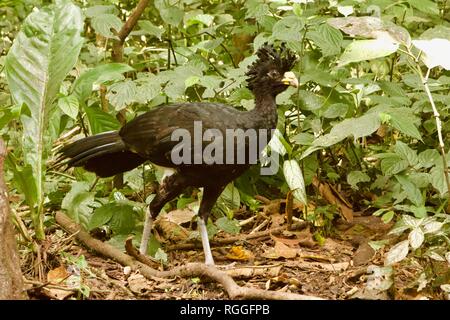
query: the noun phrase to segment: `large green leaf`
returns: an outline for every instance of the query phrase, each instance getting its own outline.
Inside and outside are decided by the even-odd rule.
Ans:
[[[396,175],[396,179],[398,180],[402,187],[402,188],[406,193],[408,197],[408,198],[414,205],[419,206],[423,205],[423,197],[421,193],[419,188],[409,180],[407,176],[401,175]]]
[[[392,39],[388,37],[381,38],[372,40],[357,40],[348,45],[343,53],[340,58],[339,66],[343,66],[350,63],[354,62],[358,62],[368,60],[372,60],[378,58],[387,56],[397,51],[399,44]]]
[[[97,15],[92,18],[91,24],[95,31],[106,38],[119,39],[115,34],[122,28],[122,22],[117,16],[113,14],[106,13],[104,14]],[[112,30],[116,30],[114,34]]]
[[[37,194],[36,203],[29,203],[34,221],[38,221],[43,211],[44,192],[43,188],[45,160],[50,142],[46,136],[50,109],[63,80],[76,63],[83,41],[81,34],[83,27],[83,19],[81,11],[78,7],[69,2],[58,1],[57,4],[31,13],[25,20],[22,27],[6,57],[5,69],[8,83],[14,102],[19,105],[26,105],[29,111],[27,114],[22,114],[23,134],[22,144],[25,164],[31,166]],[[43,238],[42,223],[39,222],[40,226],[35,226],[38,238]]]
[[[420,11],[424,13],[429,14],[439,15],[439,10],[438,5],[435,1],[427,0],[408,0],[407,2],[413,7]]]
[[[89,191],[90,187],[87,182],[75,182],[72,186],[71,190],[67,193],[62,202],[61,208],[66,210],[68,214],[72,219],[78,223],[82,223],[84,227],[87,226],[93,209],[94,199],[94,192]]]
[[[341,51],[341,47],[343,39],[342,33],[338,30],[332,27],[328,24],[321,24],[315,31],[311,31],[306,34],[307,38],[312,40],[320,49],[323,55],[323,56],[327,56],[339,54]]]
[[[109,64],[100,65],[88,70],[81,74],[81,76],[77,78],[73,85],[71,93],[76,96],[80,102],[84,102],[88,98],[92,91],[94,84],[102,84],[108,81],[117,80],[123,79],[122,73],[134,70],[126,64],[116,63],[111,63]]]
[[[98,105],[94,104],[94,105],[84,108],[87,116],[92,134],[97,134],[103,132],[109,131],[116,130],[120,127],[120,124],[116,118],[108,113],[101,110]]]
[[[306,192],[305,185],[302,172],[300,166],[296,160],[288,160],[283,163],[283,172],[287,183],[289,187],[293,192],[293,196],[299,201],[304,204],[308,203],[307,202]]]
[[[302,159],[315,151],[325,147],[329,147],[343,140],[348,137],[353,136],[355,139],[370,135],[378,129],[381,123],[378,112],[371,112],[357,118],[346,119],[334,126],[329,133],[318,138],[312,144],[301,156]]]

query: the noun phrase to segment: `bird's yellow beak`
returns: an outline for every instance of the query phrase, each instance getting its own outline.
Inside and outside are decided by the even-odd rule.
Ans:
[[[293,72],[289,71],[284,73],[282,81],[285,85],[293,86],[294,87],[298,87],[299,85],[299,84],[298,80]]]

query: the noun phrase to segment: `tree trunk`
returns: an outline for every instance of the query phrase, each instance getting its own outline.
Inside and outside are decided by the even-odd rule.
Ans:
[[[27,299],[27,296],[24,290],[19,258],[16,243],[14,229],[10,219],[9,200],[6,186],[3,175],[4,161],[7,153],[4,141],[0,137],[0,300],[11,299]]]

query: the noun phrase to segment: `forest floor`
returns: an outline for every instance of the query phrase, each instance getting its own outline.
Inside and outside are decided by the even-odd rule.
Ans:
[[[214,237],[213,254],[217,265],[228,273],[240,286],[295,293],[329,299],[444,299],[440,295],[424,290],[418,292],[416,280],[423,269],[419,264],[402,264],[401,268],[395,268],[394,275],[390,277],[383,274],[382,269],[373,269],[373,265],[383,267],[384,256],[390,245],[385,246],[375,251],[369,243],[399,241],[387,234],[392,225],[383,223],[378,217],[356,215],[351,223],[338,219],[334,222],[329,235],[319,244],[314,238],[311,226],[304,223],[302,228],[291,231],[279,227],[286,224],[284,213],[261,214],[254,218],[243,213],[239,221],[245,221],[238,236],[242,239],[226,245],[227,239],[234,236],[221,231]],[[175,277],[146,279],[141,275],[79,244],[73,235],[69,235],[56,224],[48,233],[45,241],[40,244],[39,255],[33,254],[28,250],[21,250],[22,267],[31,299],[229,299],[221,285],[208,279]],[[167,254],[167,264],[160,266],[159,270],[168,270],[186,263],[203,261],[203,251],[198,244],[194,247],[177,242],[172,245],[168,243],[162,246]],[[161,231],[159,241],[163,236]]]

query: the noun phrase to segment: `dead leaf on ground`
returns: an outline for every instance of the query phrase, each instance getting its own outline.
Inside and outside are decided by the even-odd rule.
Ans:
[[[275,214],[279,214],[281,210],[281,203],[285,201],[283,198],[283,200],[279,199],[275,199],[277,200],[272,200],[268,203],[263,206],[263,212],[268,216]]]
[[[281,242],[277,241],[275,241],[275,246],[265,251],[262,255],[263,257],[271,259],[277,259],[282,258],[291,259],[296,257],[297,255],[297,249],[291,248],[285,244]]]
[[[355,253],[355,254],[353,258],[353,262],[355,266],[359,266],[367,263],[371,261],[375,254],[375,250],[366,242],[362,242],[359,246]]]
[[[42,291],[45,295],[52,299],[61,300],[63,300],[73,294],[73,291],[69,289],[67,290],[52,288],[50,288],[44,287]]]
[[[47,275],[47,281],[50,283],[54,284],[58,284],[65,280],[69,275],[64,265],[62,265],[58,267],[49,271]]]
[[[278,237],[271,234],[271,238],[276,242],[280,242],[285,244],[288,246],[298,246],[298,244],[303,240],[296,238],[292,238],[290,239]]]
[[[191,210],[186,208],[187,209],[178,209],[171,211],[164,216],[164,218],[173,223],[180,225],[184,223],[190,222],[192,219],[196,214],[195,212]]]
[[[282,235],[288,237],[290,237],[295,236],[296,240],[300,246],[305,247],[312,248],[317,246],[317,244],[314,239],[309,227],[309,226],[304,229],[300,231],[291,231],[287,230],[283,231]],[[290,240],[286,238],[283,242],[287,244],[286,240]]]
[[[149,284],[145,277],[143,275],[139,274],[132,274],[127,280],[130,290],[134,293],[141,294],[146,292],[149,288]]]
[[[166,219],[167,218],[162,218],[157,221],[156,227],[160,229],[161,231],[161,236],[166,240],[173,242],[181,242],[187,240],[189,236],[189,232],[186,229],[179,225]]]
[[[246,261],[254,259],[254,255],[251,251],[247,250],[242,246],[232,246],[230,250],[226,256],[227,259],[238,261]]]
[[[339,192],[329,184],[320,182],[317,177],[313,177],[313,183],[314,187],[316,187],[323,198],[328,202],[337,206],[339,209],[343,217],[349,222],[353,220],[353,216],[354,214],[350,204]]]
[[[276,213],[271,215],[271,226],[272,228],[276,228],[282,226],[284,226],[286,221],[286,217],[284,213]]]

